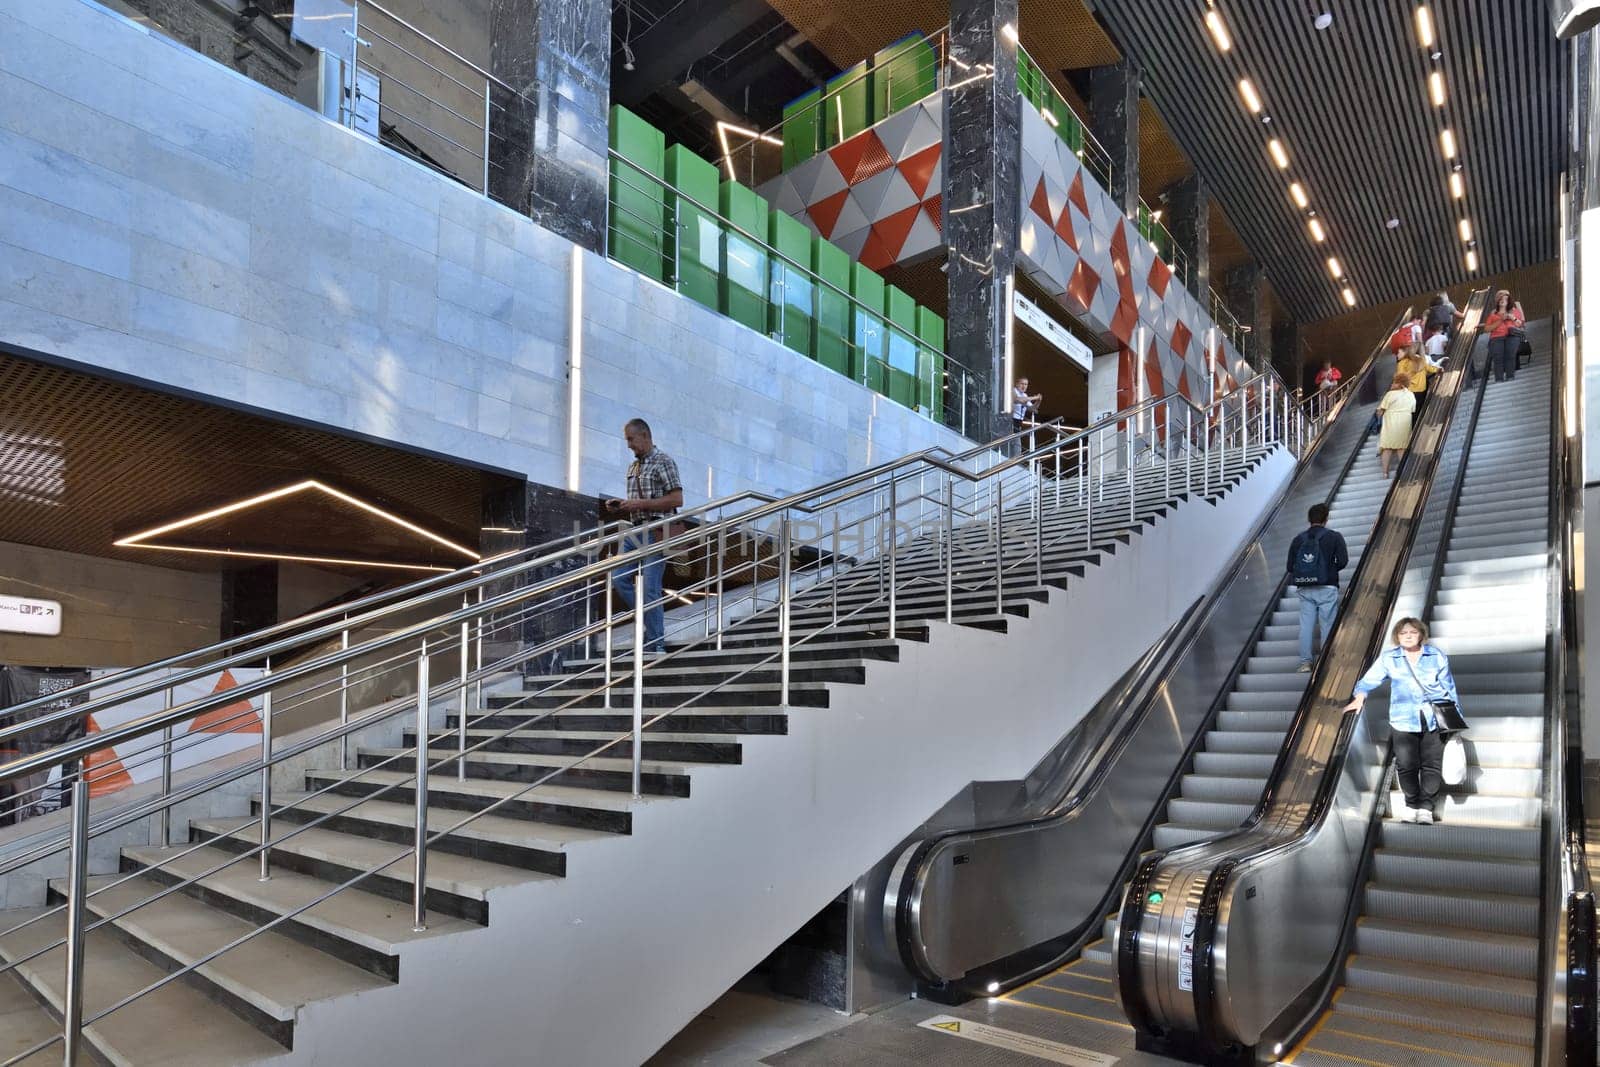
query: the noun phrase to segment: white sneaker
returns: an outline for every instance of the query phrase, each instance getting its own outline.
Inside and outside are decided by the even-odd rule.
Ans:
[[[1430,810],[1424,809],[1420,809],[1415,812],[1414,822],[1418,824],[1432,824],[1434,821],[1433,814]]]

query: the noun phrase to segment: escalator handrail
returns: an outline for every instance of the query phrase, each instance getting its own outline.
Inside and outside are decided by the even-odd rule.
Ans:
[[[1135,964],[1147,886],[1161,866],[1210,867],[1194,933],[1194,999],[1199,1037],[1219,1053],[1229,1044],[1216,1030],[1210,935],[1214,928],[1215,908],[1235,869],[1243,862],[1261,860],[1294,846],[1316,831],[1326,816],[1356,722],[1354,714],[1342,714],[1316,793],[1289,837],[1256,844],[1257,830],[1277,804],[1319,702],[1318,693],[1340,641],[1350,614],[1351,597],[1378,557],[1370,548],[1349,582],[1341,608],[1312,673],[1262,795],[1244,823],[1235,831],[1150,856],[1141,864],[1125,896],[1120,922],[1118,982],[1124,1009],[1135,1027],[1148,1029],[1155,1024]],[[1459,382],[1466,376],[1486,293],[1479,291],[1469,300],[1466,319],[1452,344],[1450,373]],[[1388,588],[1384,610],[1363,645],[1363,666],[1379,651],[1398,590],[1398,582]],[[1441,414],[1436,406],[1423,413],[1438,429],[1438,443],[1428,461],[1436,462],[1456,413],[1461,387],[1458,383],[1448,411]],[[1381,531],[1418,456],[1414,450],[1408,454],[1383,503],[1375,530]],[[1411,505],[1420,521],[1427,484]],[[1406,542],[1396,571],[1401,574],[1411,546]],[[1433,468],[1425,473],[1430,485]]]
[[[1140,671],[1136,665],[1131,681],[1120,686],[1111,699],[1096,707],[1110,706],[1106,715],[1091,714],[1084,722],[1105,724],[1101,734],[1078,745],[1079,756],[1061,776],[1064,788],[1038,813],[989,819],[931,834],[916,845],[909,861],[890,887],[896,894],[896,937],[904,964],[925,981],[940,982],[946,980],[928,971],[913,947],[918,941],[909,928],[915,921],[909,904],[917,895],[916,886],[925,877],[927,861],[940,845],[954,838],[1016,833],[1042,829],[1071,819],[1101,788],[1154,705],[1165,678],[1165,669]],[[1141,660],[1141,664],[1171,664],[1180,661],[1204,629],[1218,593],[1229,587],[1282,508],[1281,500],[1261,520],[1220,574],[1199,609],[1188,609],[1188,625],[1173,626]],[[1329,409],[1348,407],[1385,354],[1387,338],[1412,314],[1408,306],[1397,317],[1358,370],[1329,405]],[[1076,946],[1070,946],[1045,963],[1030,963],[1025,970],[999,978],[989,970],[973,981],[987,992],[1010,988],[1058,965]],[[1159,802],[1149,815],[1116,880],[1109,886],[1098,913],[1102,916],[1149,837],[1162,806]],[[1357,460],[1368,434],[1363,430],[1332,483],[1327,497],[1331,500]],[[1195,732],[1177,766],[1181,771],[1222,704],[1218,699]],[[1299,470],[1306,471],[1329,437],[1327,429],[1300,458]],[[1243,669],[1254,640],[1248,640],[1229,672],[1224,691]],[[1254,628],[1256,633],[1266,624],[1283,593],[1281,581]],[[1162,796],[1170,795],[1173,784],[1170,780]],[[1293,495],[1292,483],[1283,500]]]

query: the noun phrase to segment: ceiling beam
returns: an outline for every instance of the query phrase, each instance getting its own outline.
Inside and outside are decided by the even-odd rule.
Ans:
[[[669,82],[695,62],[772,12],[767,0],[687,0],[672,13],[629,41],[635,57],[634,70],[629,71],[614,63],[613,99],[628,106],[635,105]]]

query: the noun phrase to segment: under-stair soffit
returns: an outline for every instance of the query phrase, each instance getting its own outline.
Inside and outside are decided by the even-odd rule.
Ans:
[[[1441,56],[1436,63],[1418,42],[1411,3],[1327,0],[1312,4],[1265,0],[1217,0],[1234,39],[1232,51],[1222,57],[1204,27],[1201,0],[1090,0],[1120,43],[1143,62],[1147,93],[1233,217],[1295,316],[1305,322],[1344,311],[1325,259],[1339,256],[1363,304],[1395,299],[1422,288],[1469,280],[1458,225],[1462,202],[1452,199],[1438,133],[1448,125],[1458,141],[1467,193],[1464,203],[1478,243],[1481,276],[1553,258],[1557,175],[1561,166],[1564,71],[1545,5],[1497,0],[1430,0]],[[1274,167],[1266,152],[1267,133],[1238,100],[1237,80],[1251,76],[1292,157],[1288,172]],[[1331,235],[1322,245],[1310,240],[1305,216],[1287,198],[1288,180],[1302,180]],[[1446,104],[1438,109],[1429,100],[1428,75],[1437,68],[1445,75]],[[1316,31],[1310,18],[1323,9],[1335,16],[1328,30]],[[1490,217],[1490,204],[1506,206]]]
[[[464,546],[477,547],[485,492],[514,484],[510,478],[371,442],[271,419],[0,353],[0,402],[5,412],[0,437],[0,540],[177,568],[215,570],[228,564],[218,557],[112,546],[117,538],[314,477]],[[352,544],[368,541],[395,560],[418,561],[418,538],[396,535],[393,524],[363,519],[358,508],[331,509],[323,503],[312,521],[306,508],[262,510],[252,516],[257,548],[293,544],[298,554],[350,558]],[[460,565],[464,556],[429,550],[421,562]]]

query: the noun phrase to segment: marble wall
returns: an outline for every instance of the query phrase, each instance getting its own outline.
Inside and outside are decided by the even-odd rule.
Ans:
[[[599,494],[620,490],[629,458],[621,437],[622,422],[641,414],[681,465],[690,504],[738,490],[795,491],[891,456],[934,445],[964,447],[947,429],[517,214],[89,1],[0,0],[0,343],[287,416],[567,486],[572,272],[583,271],[583,369],[577,433],[579,492]]]

